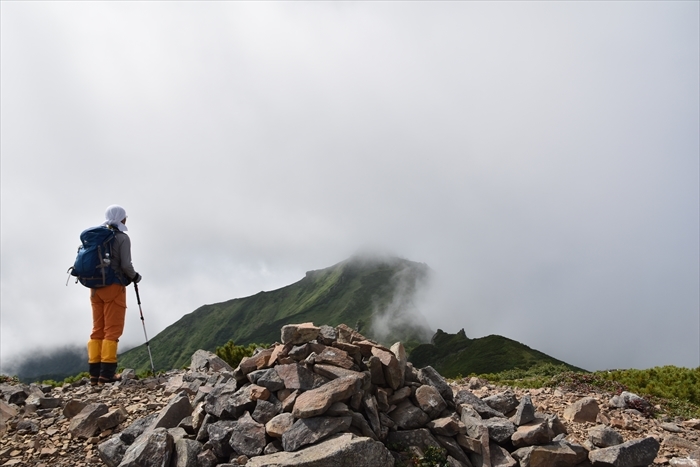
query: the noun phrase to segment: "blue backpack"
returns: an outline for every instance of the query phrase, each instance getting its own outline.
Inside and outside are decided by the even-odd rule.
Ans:
[[[89,288],[98,288],[117,283],[124,283],[121,276],[110,266],[112,255],[112,247],[116,232],[106,226],[99,226],[86,229],[80,235],[81,245],[78,249],[78,253],[74,265],[68,270],[71,275],[76,277],[76,281]]]

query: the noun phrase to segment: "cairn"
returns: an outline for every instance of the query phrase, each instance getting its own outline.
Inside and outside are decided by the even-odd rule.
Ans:
[[[446,450],[446,464],[452,467],[559,466],[613,465],[623,467],[648,466],[655,460],[660,444],[653,436],[625,441],[613,430],[603,426],[595,427],[586,446],[568,441],[566,425],[556,415],[537,412],[528,394],[518,398],[510,389],[481,399],[468,389],[455,391],[431,366],[416,370],[408,360],[401,342],[387,348],[344,325],[318,327],[307,323],[282,327],[281,342],[243,359],[235,370],[211,352],[200,350],[193,355],[189,370],[164,378],[140,381],[126,377],[119,385],[124,389],[145,384],[163,389],[168,399],[164,407],[125,426],[128,411],[123,406],[110,410],[105,403],[85,401],[64,404],[63,413],[70,421],[69,431],[75,439],[101,440],[96,448],[102,462],[109,467],[202,467],[246,465],[250,467],[305,467],[338,466],[369,467],[410,466],[432,449]],[[595,423],[598,418],[597,401],[585,397],[568,407],[563,415],[566,421]],[[109,437],[97,438],[112,431]]]

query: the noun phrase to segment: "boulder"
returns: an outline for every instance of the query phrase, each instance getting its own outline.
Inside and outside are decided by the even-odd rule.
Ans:
[[[508,414],[518,407],[519,403],[512,390],[508,390],[485,398],[482,400],[489,406],[495,410],[503,414]]]
[[[601,448],[605,448],[621,444],[624,442],[623,437],[617,431],[605,425],[598,425],[588,430],[588,440],[595,446]]]
[[[190,369],[195,371],[200,370],[206,372],[210,370],[215,372],[226,371],[233,371],[232,367],[222,359],[212,352],[200,349],[193,354],[191,360]]]
[[[145,434],[137,439],[126,451],[118,467],[170,467],[173,444],[173,438],[165,428],[158,428]]]
[[[314,323],[304,323],[300,324],[285,325],[281,329],[281,340],[282,344],[290,344],[297,345],[310,342],[316,339],[320,333],[320,329],[312,324]]]
[[[363,437],[358,437],[349,433],[334,436],[326,440],[295,452],[281,452],[255,457],[249,460],[245,466],[250,467],[317,467],[340,466],[365,467],[394,467],[394,459],[390,452],[382,443]]]
[[[585,397],[568,406],[564,411],[563,415],[566,420],[577,422],[586,422],[595,423],[597,419],[598,414],[600,411],[597,401],[591,397]]]
[[[432,419],[436,418],[447,408],[447,404],[436,387],[428,385],[422,385],[416,389],[415,398],[418,407],[426,413]]]
[[[532,446],[518,449],[512,453],[512,457],[519,462],[520,467],[573,467],[578,465],[585,461],[588,452],[583,446],[567,443],[563,441],[540,446]]]
[[[512,420],[515,425],[520,426],[532,422],[535,418],[535,408],[532,402],[530,395],[524,395],[521,399],[516,409],[516,412]]]
[[[348,399],[353,394],[359,390],[362,382],[362,376],[358,374],[335,379],[320,387],[303,393],[297,398],[292,412],[295,418],[308,418],[317,416],[322,414],[335,402]]]
[[[95,435],[99,431],[98,421],[99,417],[107,413],[109,409],[105,403],[92,403],[85,406],[71,421],[69,426],[69,430],[72,435],[81,439],[86,439]]]
[[[636,439],[617,445],[592,451],[587,455],[593,466],[635,467],[647,466],[652,464],[658,453],[660,446],[659,442],[655,438],[649,437],[648,438]]]
[[[288,452],[295,451],[304,446],[310,444],[315,443],[336,433],[349,429],[352,421],[351,417],[312,417],[314,418],[298,419],[282,436],[282,443],[284,450]]]

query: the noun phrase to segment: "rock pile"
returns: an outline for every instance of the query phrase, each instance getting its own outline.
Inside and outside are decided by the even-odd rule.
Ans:
[[[687,457],[659,458],[660,436],[632,436],[615,431],[635,415],[630,406],[639,407],[640,401],[627,392],[613,398],[604,407],[597,397],[576,397],[568,403],[556,405],[532,402],[542,393],[530,394],[511,389],[495,390],[474,379],[464,387],[452,387],[431,367],[416,369],[408,362],[400,342],[388,349],[366,338],[345,325],[316,327],[309,323],[282,327],[281,342],[244,360],[234,370],[214,354],[200,350],[193,355],[190,369],[140,381],[125,375],[123,381],[100,390],[86,386],[62,388],[69,399],[48,387],[2,386],[0,404],[0,432],[7,430],[0,448],[0,465],[86,465],[102,463],[110,467],[197,467],[246,465],[250,467],[333,466],[374,467],[412,465],[432,450],[446,450],[446,465],[488,467],[647,466],[657,462],[678,466],[697,466],[697,436],[677,437]],[[694,432],[700,429],[698,420],[680,426],[667,422],[667,431]],[[80,452],[70,448],[78,443],[85,446]],[[29,437],[19,450],[18,439]],[[14,443],[5,442],[12,435]]]

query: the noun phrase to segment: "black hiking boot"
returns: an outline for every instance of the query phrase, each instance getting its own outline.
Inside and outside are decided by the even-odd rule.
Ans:
[[[101,371],[98,380],[98,385],[103,386],[104,384],[117,382],[121,381],[121,375],[116,375],[117,363],[106,363],[102,362],[101,365]]]
[[[98,382],[101,371],[101,363],[89,363],[90,385],[94,386],[98,385]]]

